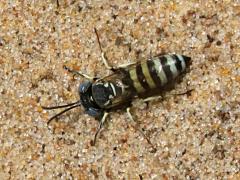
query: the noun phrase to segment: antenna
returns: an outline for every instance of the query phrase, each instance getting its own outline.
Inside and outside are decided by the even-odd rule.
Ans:
[[[64,113],[68,111],[81,105],[80,101],[78,101],[76,102],[64,105],[56,106],[49,107],[41,106],[44,110],[48,110],[57,109],[68,107],[69,108],[67,108],[55,115],[49,119],[47,123],[48,125],[55,119]]]

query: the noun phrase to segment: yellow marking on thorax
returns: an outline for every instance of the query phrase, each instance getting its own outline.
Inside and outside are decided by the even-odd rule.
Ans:
[[[147,62],[145,62],[141,64],[142,70],[143,73],[148,84],[151,89],[157,88],[156,87],[156,85],[153,80],[149,71],[149,69],[147,65]]]
[[[143,93],[145,90],[142,86],[138,79],[136,70],[136,66],[135,68],[129,70],[130,78],[132,79],[133,83],[134,86],[138,94],[139,93]]]

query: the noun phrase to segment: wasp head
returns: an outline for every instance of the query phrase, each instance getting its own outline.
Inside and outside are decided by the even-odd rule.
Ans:
[[[80,100],[82,105],[85,109],[86,113],[89,114],[89,115],[97,118],[102,116],[103,114],[103,109],[100,108],[96,103],[92,95],[92,86],[93,86],[92,82],[88,81],[84,82],[85,83],[80,84],[79,89]]]

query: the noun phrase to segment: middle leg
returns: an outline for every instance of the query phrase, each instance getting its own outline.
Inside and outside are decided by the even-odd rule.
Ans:
[[[116,70],[113,66],[109,65],[108,61],[105,56],[105,54],[102,49],[101,42],[100,44],[100,39],[96,28],[94,28],[95,33],[97,38],[97,43],[98,41],[99,48],[101,52],[101,57],[104,64],[106,68],[112,71],[115,71]]]

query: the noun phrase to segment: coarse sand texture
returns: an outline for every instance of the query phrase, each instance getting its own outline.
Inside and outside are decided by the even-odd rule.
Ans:
[[[51,0],[41,1],[1,0],[0,5],[0,142],[0,179],[101,179],[141,180],[178,179],[217,179],[240,180],[240,4],[239,0],[207,1],[187,1],[133,0],[129,1],[123,0]],[[140,132],[131,126],[126,110],[117,110],[109,114],[94,147],[91,143],[98,128],[98,121],[84,112],[84,107],[73,108],[47,125],[49,119],[62,109],[47,111],[40,106],[59,106],[79,100],[78,87],[85,80],[78,76],[74,76],[63,68],[63,66],[97,77],[103,77],[111,73],[103,64],[94,28],[98,31],[101,44],[110,65],[115,66],[146,60],[155,55],[178,54],[190,57],[192,62],[189,72],[184,75],[181,82],[176,84],[174,89],[166,93],[162,97],[146,103],[139,100],[134,100],[131,111],[138,127],[149,139],[155,147],[155,151]],[[190,89],[194,89],[187,94],[175,95]]]

